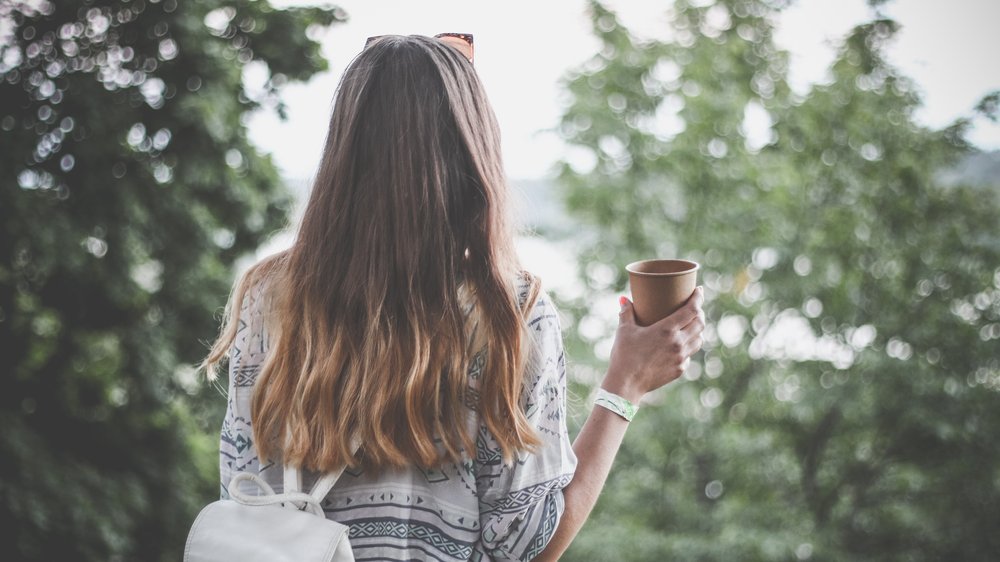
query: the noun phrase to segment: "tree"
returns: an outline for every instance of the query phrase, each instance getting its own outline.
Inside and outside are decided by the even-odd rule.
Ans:
[[[562,134],[595,162],[591,170],[564,164],[560,176],[570,212],[594,229],[581,257],[580,277],[593,294],[625,289],[624,263],[652,256],[691,258],[702,263],[710,324],[704,353],[684,378],[653,397],[661,406],[640,412],[595,513],[567,557],[574,560],[778,560],[815,558],[825,560],[988,560],[1000,553],[1000,539],[993,528],[1000,519],[1000,489],[995,485],[1000,452],[992,433],[1000,426],[1000,367],[995,340],[1000,337],[1000,237],[994,222],[1000,211],[997,190],[942,184],[938,175],[975,150],[964,139],[969,117],[939,131],[918,126],[912,116],[921,103],[914,85],[887,62],[882,51],[898,27],[873,5],[873,19],[849,32],[831,69],[832,80],[799,97],[787,86],[787,56],[772,43],[772,15],[788,3],[778,0],[721,0],[708,7],[679,0],[671,8],[673,42],[638,41],[598,1],[589,4],[602,51],[566,80],[573,99],[562,120]],[[589,321],[586,300],[563,303],[577,323]],[[995,119],[995,93],[977,108]],[[753,122],[765,123],[763,140],[753,134]]]
[[[177,560],[196,510],[219,494],[215,449],[222,404],[214,390],[196,384],[192,368],[207,352],[206,342],[218,330],[218,311],[231,287],[234,262],[285,224],[292,200],[269,156],[258,154],[248,141],[243,119],[260,106],[283,110],[276,97],[283,85],[327,68],[314,33],[347,17],[335,7],[275,10],[266,1],[88,0],[77,2],[37,0],[1,3],[0,16],[10,33],[0,39],[0,353],[4,391],[0,395],[0,524],[13,538],[11,559]],[[250,64],[266,69],[267,81],[260,89],[244,88],[242,73]]]

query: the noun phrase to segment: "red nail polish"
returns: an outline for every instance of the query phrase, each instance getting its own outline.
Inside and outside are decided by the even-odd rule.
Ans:
[[[625,296],[620,296],[619,301],[620,306],[623,307],[626,305],[627,299]]]

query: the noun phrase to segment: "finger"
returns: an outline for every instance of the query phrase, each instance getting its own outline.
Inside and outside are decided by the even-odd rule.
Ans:
[[[698,338],[703,337],[704,328],[705,326],[703,320],[699,318],[696,318],[684,328],[677,332],[679,338],[686,344]]]
[[[696,316],[681,329],[681,331],[691,334],[697,334],[704,330],[706,325],[704,312],[699,306]]]
[[[703,297],[703,288],[698,286],[682,307],[665,318],[654,324],[667,329],[677,329],[685,326],[695,318],[698,314]]]
[[[619,321],[619,325],[634,324],[636,323],[633,304],[626,296],[621,296],[619,299],[620,306]]]
[[[667,375],[670,381],[676,380],[682,376],[690,364],[690,360],[686,359],[680,363],[676,364],[669,370]]]
[[[700,334],[693,337],[685,343],[684,348],[684,352],[688,359],[696,353],[701,350],[704,340]]]

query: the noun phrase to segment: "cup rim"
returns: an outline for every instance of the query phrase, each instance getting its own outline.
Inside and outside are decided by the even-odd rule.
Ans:
[[[681,259],[668,259],[655,258],[636,261],[628,264],[624,267],[629,273],[637,275],[655,277],[667,277],[684,275],[700,270],[700,264],[691,260]],[[654,272],[637,271],[635,268],[642,264],[652,262],[663,262],[665,261],[689,263],[690,267],[681,271],[675,272],[654,273]]]

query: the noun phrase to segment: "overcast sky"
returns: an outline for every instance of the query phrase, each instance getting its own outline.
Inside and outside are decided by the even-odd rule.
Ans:
[[[322,39],[323,51],[332,68],[305,84],[290,84],[283,93],[290,119],[282,123],[272,111],[256,112],[248,122],[251,139],[261,151],[271,153],[287,178],[312,178],[319,161],[337,79],[369,35],[414,33],[428,35],[446,31],[469,32],[475,34],[477,70],[486,87],[502,129],[506,167],[510,178],[543,178],[566,153],[558,137],[550,130],[557,122],[564,102],[558,82],[567,70],[580,64],[598,50],[581,0],[512,0],[490,3],[447,0],[392,1],[382,0],[341,0],[335,3],[349,14],[349,23],[333,26]],[[883,10],[903,26],[889,50],[889,59],[921,87],[926,106],[917,116],[924,124],[937,128],[971,112],[971,108],[988,91],[1000,89],[1000,35],[993,29],[1000,20],[1000,0],[952,0],[946,4],[936,0],[893,0]],[[855,25],[871,18],[872,12],[863,0],[800,0],[780,16],[776,40],[792,54],[791,79],[793,87],[802,93],[813,83],[822,81],[834,54],[833,45]],[[617,10],[623,23],[640,37],[665,37],[667,1],[609,0],[605,4]],[[977,118],[970,140],[986,150],[1000,149],[1000,126]],[[312,3],[293,0],[271,0],[277,6]],[[248,84],[260,78],[251,71],[246,76]]]

